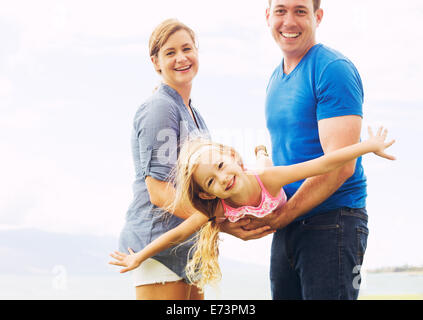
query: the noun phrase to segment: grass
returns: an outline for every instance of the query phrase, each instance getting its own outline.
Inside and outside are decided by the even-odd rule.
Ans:
[[[423,295],[419,294],[412,294],[408,295],[373,295],[361,296],[357,299],[362,300],[423,300]]]

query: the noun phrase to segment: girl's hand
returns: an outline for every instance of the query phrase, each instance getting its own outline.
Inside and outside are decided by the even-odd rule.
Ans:
[[[117,260],[115,261],[110,261],[109,264],[125,267],[127,268],[125,268],[120,270],[120,273],[124,273],[126,272],[134,269],[140,265],[142,261],[139,261],[131,248],[128,248],[130,255],[116,251],[115,252],[110,254],[110,256]]]
[[[395,143],[395,139],[389,142],[385,142],[387,136],[388,130],[383,128],[383,126],[379,127],[378,131],[376,135],[374,135],[372,130],[370,126],[368,128],[369,137],[368,141],[372,144],[372,148],[374,153],[379,156],[390,160],[395,160],[396,158],[394,156],[386,154],[384,151],[394,143]]]
[[[255,147],[255,154],[257,158],[262,154],[267,157],[268,157],[267,149],[266,146],[262,145],[260,145]]]

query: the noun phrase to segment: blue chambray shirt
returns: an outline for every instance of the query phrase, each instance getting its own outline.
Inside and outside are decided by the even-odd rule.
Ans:
[[[133,189],[134,198],[127,212],[125,224],[119,238],[119,250],[127,253],[129,248],[137,252],[165,232],[179,225],[183,220],[160,209],[151,203],[145,181],[147,175],[161,181],[170,181],[170,175],[175,166],[180,147],[186,138],[193,134],[199,134],[210,138],[209,132],[203,119],[197,110],[191,106],[196,122],[191,116],[180,95],[174,89],[162,83],[149,99],[139,107],[134,117],[132,137],[132,151],[136,174]],[[178,275],[186,280],[185,267],[187,262],[189,250],[193,244],[193,240],[165,250],[153,257],[173,271]]]

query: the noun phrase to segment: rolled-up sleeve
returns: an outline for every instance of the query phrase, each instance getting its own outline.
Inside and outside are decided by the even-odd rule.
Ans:
[[[166,99],[155,99],[149,103],[139,115],[135,118],[134,127],[138,141],[140,155],[141,173],[143,177],[150,176],[158,180],[167,181],[176,163],[177,157],[177,150],[179,134],[179,117],[176,106]]]

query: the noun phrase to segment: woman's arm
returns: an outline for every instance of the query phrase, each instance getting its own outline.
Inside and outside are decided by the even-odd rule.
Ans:
[[[173,173],[177,159],[177,155],[178,145],[181,140],[180,111],[176,105],[159,95],[155,95],[153,99],[146,104],[146,107],[137,113],[134,120],[134,137],[137,137],[138,148],[134,149],[140,152],[134,156],[139,157],[141,165],[141,172],[145,180],[149,198],[151,203],[166,211],[175,198],[175,190],[173,184],[169,180]],[[176,208],[175,212],[169,212],[183,219],[187,218],[197,210],[185,205]]]
[[[161,181],[150,176],[147,176],[145,180],[150,199],[150,202],[159,207],[166,210],[169,210],[169,206],[174,202],[176,191],[172,184],[165,181]],[[189,218],[193,213],[200,213],[189,204],[185,203],[178,203],[177,205],[171,213],[176,216],[180,218],[185,219]]]
[[[387,129],[383,130],[381,126],[375,136],[369,126],[369,139],[365,141],[339,149],[312,160],[288,166],[280,166],[268,168],[264,171],[263,175],[267,183],[271,185],[276,185],[280,188],[286,185],[296,181],[302,180],[306,178],[324,174],[329,172],[344,165],[348,162],[364,154],[372,152],[379,156],[391,160],[396,159],[383,151],[395,142],[393,139],[390,143],[385,142],[387,134]]]
[[[203,226],[209,220],[204,214],[197,212],[181,223],[181,224],[165,233],[153,241],[140,251],[135,254],[131,249],[127,249],[130,251],[130,255],[116,251],[110,255],[116,260],[109,262],[111,264],[126,267],[119,272],[123,273],[136,268],[144,261],[162,251],[186,240]]]

